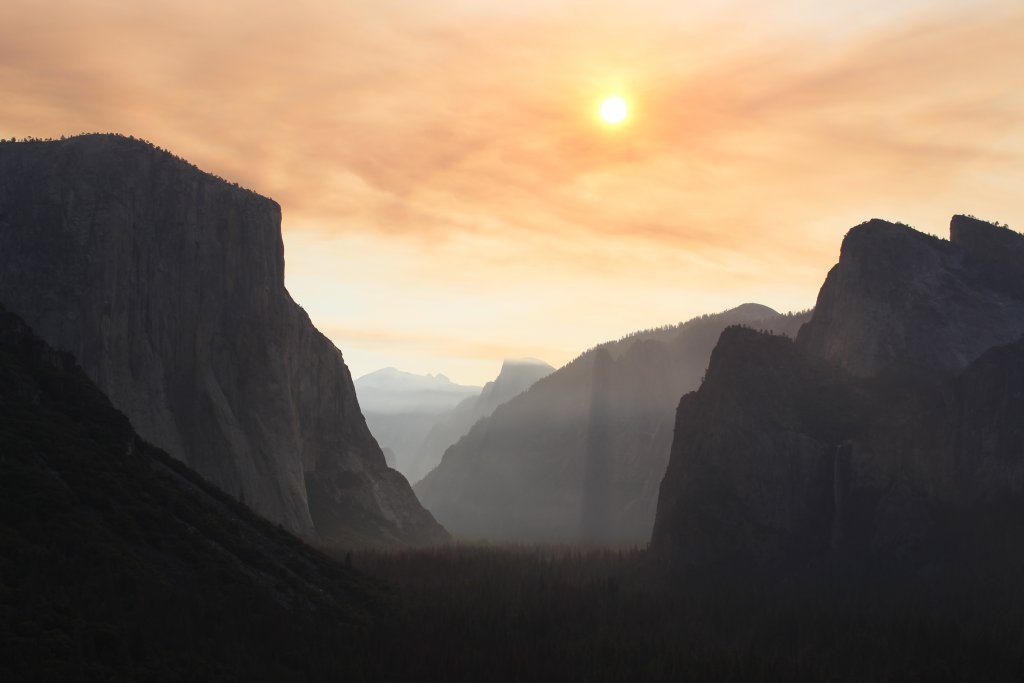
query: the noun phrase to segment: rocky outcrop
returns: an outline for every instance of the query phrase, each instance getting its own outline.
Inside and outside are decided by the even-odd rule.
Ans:
[[[963,216],[955,216],[951,223],[949,241],[926,235],[904,226],[875,219],[850,230],[843,242],[839,263],[830,271],[820,291],[812,320],[800,331],[800,344],[808,353],[832,361],[856,375],[865,377],[892,372],[924,376],[955,373],[993,346],[1010,343],[1024,333],[1024,284],[1021,280],[1024,242],[1020,235],[1008,229]]]
[[[465,399],[454,408],[438,417],[418,447],[406,473],[410,481],[415,484],[439,464],[446,449],[467,434],[475,423],[493,413],[496,408],[525,391],[536,382],[554,371],[554,367],[535,359],[507,359],[503,363],[499,374],[495,380],[486,383],[479,395]]]
[[[417,501],[404,477],[388,468],[361,415],[351,378],[340,353],[313,325],[285,289],[279,206],[272,201],[209,175],[146,143],[110,135],[89,135],[62,141],[0,144],[0,302],[21,316],[50,344],[73,353],[85,371],[129,418],[139,433],[269,519],[303,535],[331,544],[440,541],[446,534]]]
[[[840,263],[828,274],[811,321],[801,329],[796,343],[747,330],[727,329],[722,335],[701,388],[680,400],[670,461],[662,486],[651,544],[655,555],[670,566],[695,568],[780,566],[838,557],[915,565],[954,558],[958,548],[975,547],[996,526],[1024,530],[1024,433],[1019,416],[1024,415],[1024,290],[1019,289],[1024,261],[1016,258],[1024,237],[1000,227],[957,216],[949,244],[904,227],[875,221],[851,230],[844,243]]]
[[[842,376],[823,365],[810,364],[791,339],[735,327],[724,330],[713,353],[705,380],[696,392],[685,395],[679,404],[669,465],[661,486],[652,544],[663,557],[684,558],[688,564],[703,565],[714,562],[769,562],[792,552],[819,553],[830,543],[836,449],[850,433],[850,425],[858,420],[864,403],[856,390],[842,381]]]
[[[595,348],[545,378],[474,425],[467,435],[445,452],[441,464],[414,487],[421,500],[451,532],[462,537],[536,541],[610,543],[642,543],[650,537],[658,491],[671,447],[674,410],[680,394],[697,387],[707,366],[710,353],[724,326],[737,323],[793,334],[807,316],[781,316],[765,306],[748,304],[724,313],[698,318],[678,326],[641,332]]]

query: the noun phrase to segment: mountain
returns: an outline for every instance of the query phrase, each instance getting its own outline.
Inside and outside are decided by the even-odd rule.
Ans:
[[[280,207],[275,202],[216,178],[147,143],[114,135],[87,135],[59,141],[0,143],[0,303],[21,317],[50,345],[70,352],[141,435],[265,517],[305,537],[336,546],[367,543],[430,543],[445,540],[447,534],[419,504],[406,480],[387,465],[360,412],[351,377],[340,352],[314,326],[285,289]]]
[[[438,416],[420,444],[412,460],[404,473],[415,484],[439,464],[445,450],[464,436],[477,421],[492,414],[496,408],[525,391],[536,382],[554,371],[553,367],[539,359],[505,359],[496,379],[486,383],[479,395],[466,398],[451,410]]]
[[[723,331],[702,386],[679,402],[670,462],[661,487],[651,549],[665,565],[680,569],[717,571],[723,567],[785,568],[812,562],[864,563],[876,568],[948,566],[1010,556],[1024,530],[1024,259],[1024,236],[997,225],[958,215],[952,219],[949,241],[923,235],[906,226],[874,220],[850,230],[844,241],[840,259],[823,284],[812,319],[800,330],[796,341],[736,328]]]
[[[0,659],[2,680],[320,680],[324,670],[347,672],[359,652],[351,640],[381,616],[383,591],[368,580],[325,557],[212,486],[181,463],[142,440],[67,353],[58,352],[40,341],[20,319],[0,308],[0,628],[4,654]]]
[[[443,374],[429,375],[418,375],[391,368],[385,368],[357,378],[354,383],[364,413],[375,414],[388,414],[417,413],[437,414],[449,410],[466,398],[480,394],[481,387],[455,384]]]
[[[1024,243],[1017,232],[965,216],[956,216],[951,220],[949,241],[926,235],[902,225],[872,220],[850,231],[843,241],[839,263],[830,271],[820,291],[814,317],[800,334],[801,346],[811,355],[832,361],[855,375],[866,377],[894,371],[924,375],[956,373],[989,348],[1015,341],[1024,331]]]
[[[480,395],[481,387],[455,384],[442,374],[430,375],[418,375],[391,368],[385,368],[357,378],[354,385],[369,429],[381,446],[392,454],[394,467],[413,482],[415,454],[440,416],[453,409],[463,401]]]
[[[672,440],[673,413],[681,394],[699,386],[712,348],[723,328],[737,323],[793,335],[807,315],[781,315],[763,305],[747,304],[723,313],[701,317],[676,326],[643,331],[590,350],[498,408],[443,454],[442,463],[414,487],[421,501],[454,534],[464,537],[534,541],[585,541],[597,543],[643,543],[649,538],[653,523],[658,487],[665,469]]]

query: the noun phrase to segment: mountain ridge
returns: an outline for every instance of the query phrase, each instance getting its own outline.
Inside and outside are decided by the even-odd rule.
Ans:
[[[357,378],[353,383],[360,400],[364,413],[396,414],[406,412],[427,413],[440,413],[453,407],[466,398],[478,394],[483,387],[455,383],[441,373],[420,375],[390,367],[380,369]]]
[[[439,466],[413,487],[422,501],[455,536],[531,542],[578,542],[583,536],[585,504],[595,517],[607,520],[607,527],[598,531],[588,522],[588,541],[635,545],[649,539],[658,489],[670,447],[674,410],[683,391],[697,386],[707,365],[707,358],[722,328],[733,321],[782,328],[793,335],[805,315],[782,316],[765,307],[750,305],[722,313],[696,318],[679,325],[643,331],[593,347],[475,424],[461,440],[446,450]],[[609,428],[610,465],[603,470],[610,481],[588,475],[587,443],[598,444],[602,440],[587,436],[594,406],[598,406],[615,421]],[[607,387],[594,393],[595,357],[608,356]],[[585,481],[607,492],[608,499],[602,502],[584,491]],[[604,392],[610,393],[611,406],[602,402]],[[768,320],[759,319],[767,310],[772,313]]]
[[[447,413],[440,415],[424,438],[416,452],[409,471],[409,479],[414,485],[439,464],[445,450],[467,434],[476,422],[491,415],[499,406],[525,391],[536,382],[555,371],[553,367],[538,359],[527,358],[523,359],[505,359],[496,379],[486,383],[479,395],[465,399]]]

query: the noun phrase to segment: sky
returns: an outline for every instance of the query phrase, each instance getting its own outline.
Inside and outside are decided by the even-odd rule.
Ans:
[[[1024,4],[1018,0],[846,1],[635,0],[631,2],[448,0],[219,1],[5,0],[0,5],[0,137],[56,137],[83,132],[117,132],[144,138],[212,172],[273,198],[282,205],[287,287],[320,329],[340,347],[355,377],[387,365],[476,385],[495,377],[505,357],[536,357],[558,366],[601,341],[753,301],[784,311],[810,308],[848,228],[875,216],[946,237],[951,215],[966,213],[1024,228]],[[629,101],[630,118],[613,128],[597,116],[602,99],[614,92]]]

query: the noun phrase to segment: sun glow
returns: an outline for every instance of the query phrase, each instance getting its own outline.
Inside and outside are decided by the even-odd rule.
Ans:
[[[614,126],[623,123],[626,119],[629,113],[629,105],[625,99],[618,95],[610,95],[601,102],[599,113],[601,118],[606,124]]]

